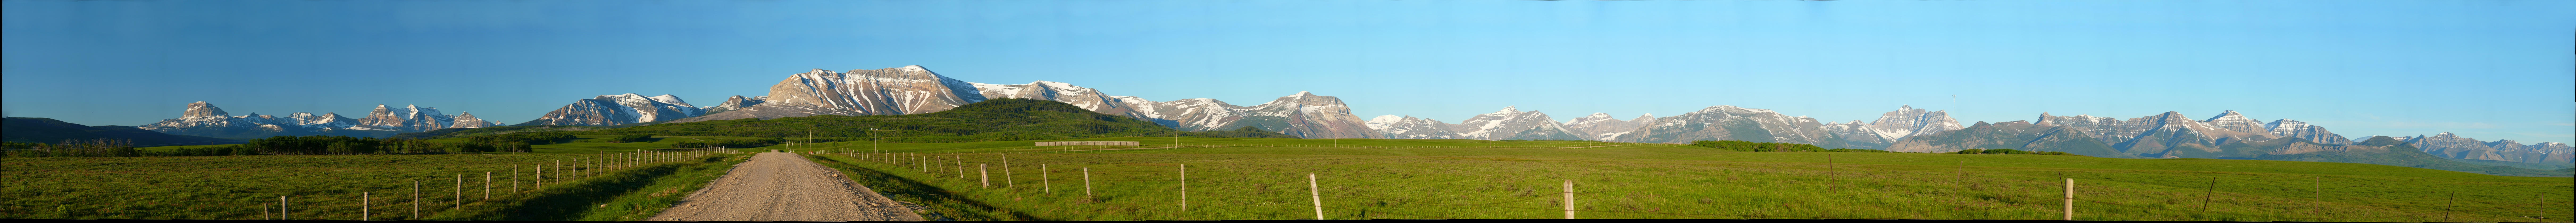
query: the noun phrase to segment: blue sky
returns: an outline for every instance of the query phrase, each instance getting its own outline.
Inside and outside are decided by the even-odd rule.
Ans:
[[[2431,134],[2446,131],[2486,140],[2576,142],[2576,12],[2576,1],[2174,1],[836,1],[164,1],[5,1],[0,40],[6,111],[13,117],[47,117],[91,125],[139,125],[178,116],[187,102],[210,101],[236,115],[302,112],[362,114],[376,104],[414,104],[511,123],[529,120],[574,100],[605,94],[675,94],[700,105],[713,105],[730,95],[760,95],[784,76],[814,68],[844,70],[921,65],[953,78],[1000,85],[1055,80],[1153,100],[1214,98],[1246,106],[1304,90],[1343,98],[1364,118],[1393,113],[1452,121],[1510,106],[1546,112],[1561,120],[1601,111],[1624,118],[1650,113],[1667,116],[1721,104],[1770,109],[1832,121],[1867,120],[1902,105],[1953,111],[1966,122],[2028,120],[2042,112],[2131,118],[2175,110],[2201,119],[2232,109],[2262,120],[2289,118],[2321,125],[2346,136]]]

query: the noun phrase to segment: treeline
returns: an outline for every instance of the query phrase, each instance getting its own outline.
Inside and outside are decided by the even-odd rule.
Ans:
[[[1695,146],[1751,152],[1889,152],[1884,150],[1858,149],[1838,148],[1828,149],[1808,144],[1740,141],[1732,140],[1721,140],[1719,141],[1693,141],[1690,145]]]
[[[675,142],[671,144],[673,148],[682,148],[687,149],[716,147],[727,148],[748,148],[775,145],[785,142],[784,138],[767,138],[765,139],[726,139],[707,141],[702,142],[698,141],[691,141]]]
[[[2051,151],[2029,151],[2010,149],[1967,149],[1951,153],[1954,154],[2020,154],[2043,155],[2059,155],[2082,156],[2065,152]]]
[[[142,152],[134,148],[130,140],[92,139],[94,140],[64,140],[58,143],[36,143],[0,142],[0,156],[15,157],[127,157],[142,156]]]

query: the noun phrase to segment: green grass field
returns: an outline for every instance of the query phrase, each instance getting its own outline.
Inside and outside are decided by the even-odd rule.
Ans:
[[[537,153],[398,155],[278,155],[161,157],[7,158],[0,163],[0,196],[12,197],[0,202],[0,219],[274,219],[279,196],[287,196],[291,219],[359,220],[365,211],[371,220],[441,219],[574,220],[639,220],[658,212],[742,160],[739,155],[712,154],[708,159],[683,159],[672,152],[660,162],[628,162],[612,153],[633,151],[628,143],[568,143],[548,145],[575,148],[541,149]],[[570,181],[548,182],[542,190],[537,187],[537,167],[554,165],[559,160],[567,171],[545,170],[544,180],[563,174]],[[412,192],[414,180],[420,181],[420,214],[414,216]],[[484,199],[485,172],[493,173],[490,201]],[[592,163],[574,166],[576,160],[599,161],[604,150],[615,163]],[[456,211],[457,193],[463,193],[464,211]]]
[[[2576,181],[2562,177],[2512,177],[2369,164],[2213,159],[2124,159],[2071,156],[1794,152],[1740,152],[1676,145],[1563,141],[1496,142],[1473,140],[1358,140],[1238,138],[1185,138],[1181,145],[1226,147],[1173,147],[1170,138],[1132,137],[1056,141],[1141,141],[1141,146],[1029,146],[1033,141],[883,144],[882,151],[908,154],[870,156],[866,142],[825,143],[805,147],[850,153],[813,157],[892,197],[933,207],[930,215],[959,220],[1140,220],[1315,219],[1305,174],[1316,174],[1325,219],[1564,218],[1562,184],[1573,181],[1577,218],[1715,218],[2000,219],[2051,220],[2061,218],[2063,178],[2075,179],[2077,220],[2251,221],[2451,221],[2570,222],[2569,199]],[[1183,210],[1179,167],[1188,164],[1188,211]],[[1091,168],[1092,196],[1084,196],[1081,168]],[[1000,166],[1008,155],[1010,175]],[[988,173],[992,188],[982,186]]]
[[[2064,177],[2077,182],[2077,220],[2487,222],[2569,222],[2573,178],[2513,177],[2367,164],[2213,159],[2121,159],[2072,156],[1798,152],[1740,152],[1682,145],[1549,141],[1208,138],[1123,137],[1056,141],[1139,141],[1140,146],[1032,146],[1034,141],[879,144],[860,141],[740,148],[747,152],[773,149],[843,153],[811,157],[892,198],[930,207],[924,215],[936,220],[1179,220],[1317,218],[1313,198],[1319,196],[1327,219],[1497,219],[1564,218],[1563,183],[1573,181],[1577,218],[1694,219],[1774,218],[1923,219],[2058,219]],[[89,219],[261,219],[261,210],[281,195],[293,197],[296,219],[358,219],[357,193],[370,192],[375,219],[410,219],[410,180],[424,181],[424,218],[452,220],[636,220],[653,215],[742,160],[730,155],[613,169],[585,180],[523,194],[507,193],[508,164],[528,165],[644,149],[665,149],[678,140],[750,139],[746,137],[659,137],[649,142],[607,143],[608,135],[581,135],[575,142],[538,145],[535,153],[412,155],[315,155],[95,158],[8,158],[0,170],[10,199],[0,203],[0,218]],[[468,176],[465,209],[453,209],[454,174],[497,172],[494,200],[479,199],[480,176]],[[1188,164],[1187,208],[1184,212],[1179,167]],[[1091,195],[1085,196],[1082,168],[1091,168]],[[1316,175],[1316,195],[1308,195],[1307,173]]]

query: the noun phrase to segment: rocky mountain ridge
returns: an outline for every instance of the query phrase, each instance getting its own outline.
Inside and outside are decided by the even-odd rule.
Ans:
[[[188,104],[181,117],[133,127],[168,134],[228,138],[255,138],[286,135],[315,135],[388,136],[395,133],[425,131],[450,128],[476,128],[500,125],[473,117],[471,113],[463,113],[459,116],[448,116],[435,109],[410,105],[400,108],[379,105],[365,118],[350,118],[331,113],[319,115],[299,112],[283,117],[253,113],[248,115],[232,116],[210,103],[201,101]]]
[[[1227,130],[1248,126],[1309,138],[1380,138],[1338,98],[1301,92],[1255,106],[1239,106],[1212,99],[1200,98],[1157,102],[1136,97],[1110,95],[1099,90],[1053,81],[1034,81],[1027,84],[992,84],[965,82],[938,74],[920,66],[837,72],[820,69],[793,75],[771,87],[770,95],[732,98],[726,104],[706,109],[722,111],[700,116],[668,121],[674,123],[751,118],[764,119],[821,115],[881,115],[916,114],[943,111],[960,105],[996,98],[1022,98],[1063,102],[1104,114],[1121,115],[1164,124],[1188,131]]]
[[[599,126],[668,121],[700,116],[708,112],[703,108],[693,106],[676,96],[666,94],[648,97],[629,93],[617,95],[600,95],[594,98],[577,100],[558,109],[551,111],[537,119],[525,122],[520,125],[558,125],[581,126]],[[737,103],[730,99],[727,103]]]

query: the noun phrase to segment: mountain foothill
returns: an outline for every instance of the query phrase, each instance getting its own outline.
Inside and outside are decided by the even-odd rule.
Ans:
[[[1001,99],[1028,99],[1060,102],[1101,114],[1126,117],[1182,131],[1226,131],[1250,127],[1300,138],[1538,140],[1588,140],[1614,142],[1671,143],[1724,140],[1808,144],[1828,148],[1876,149],[1899,152],[1952,152],[1970,149],[2006,149],[2061,152],[2098,157],[2137,158],[2301,159],[2367,151],[2410,150],[2443,160],[2405,162],[2486,161],[2567,166],[2576,153],[2566,142],[2525,144],[2510,140],[2481,141],[2452,134],[2347,137],[2330,132],[2323,126],[2290,119],[2257,120],[2233,110],[2197,120],[2176,111],[2126,119],[2085,115],[2059,116],[2043,113],[2031,120],[1963,124],[1945,112],[1901,106],[1874,119],[1831,122],[1764,109],[1721,105],[1670,116],[1643,115],[1625,119],[1598,112],[1560,123],[1544,112],[1507,106],[1490,113],[1467,116],[1454,124],[1422,116],[1386,115],[1362,120],[1340,98],[1301,91],[1248,107],[1208,98],[1157,101],[1059,82],[1035,81],[1019,84],[974,83],[948,77],[917,65],[879,69],[838,71],[819,69],[788,75],[760,96],[729,96],[719,105],[698,107],[671,95],[616,94],[576,100],[519,126],[627,126],[751,119],[761,120],[828,115],[851,116],[928,114],[983,101]],[[369,115],[353,118],[332,114],[293,113],[282,117],[256,114],[232,116],[210,103],[196,102],[178,117],[132,128],[175,135],[241,139],[283,135],[339,135],[384,137],[399,133],[500,126],[467,113],[448,117],[434,108],[377,106]],[[2363,143],[2377,139],[2389,145]]]

